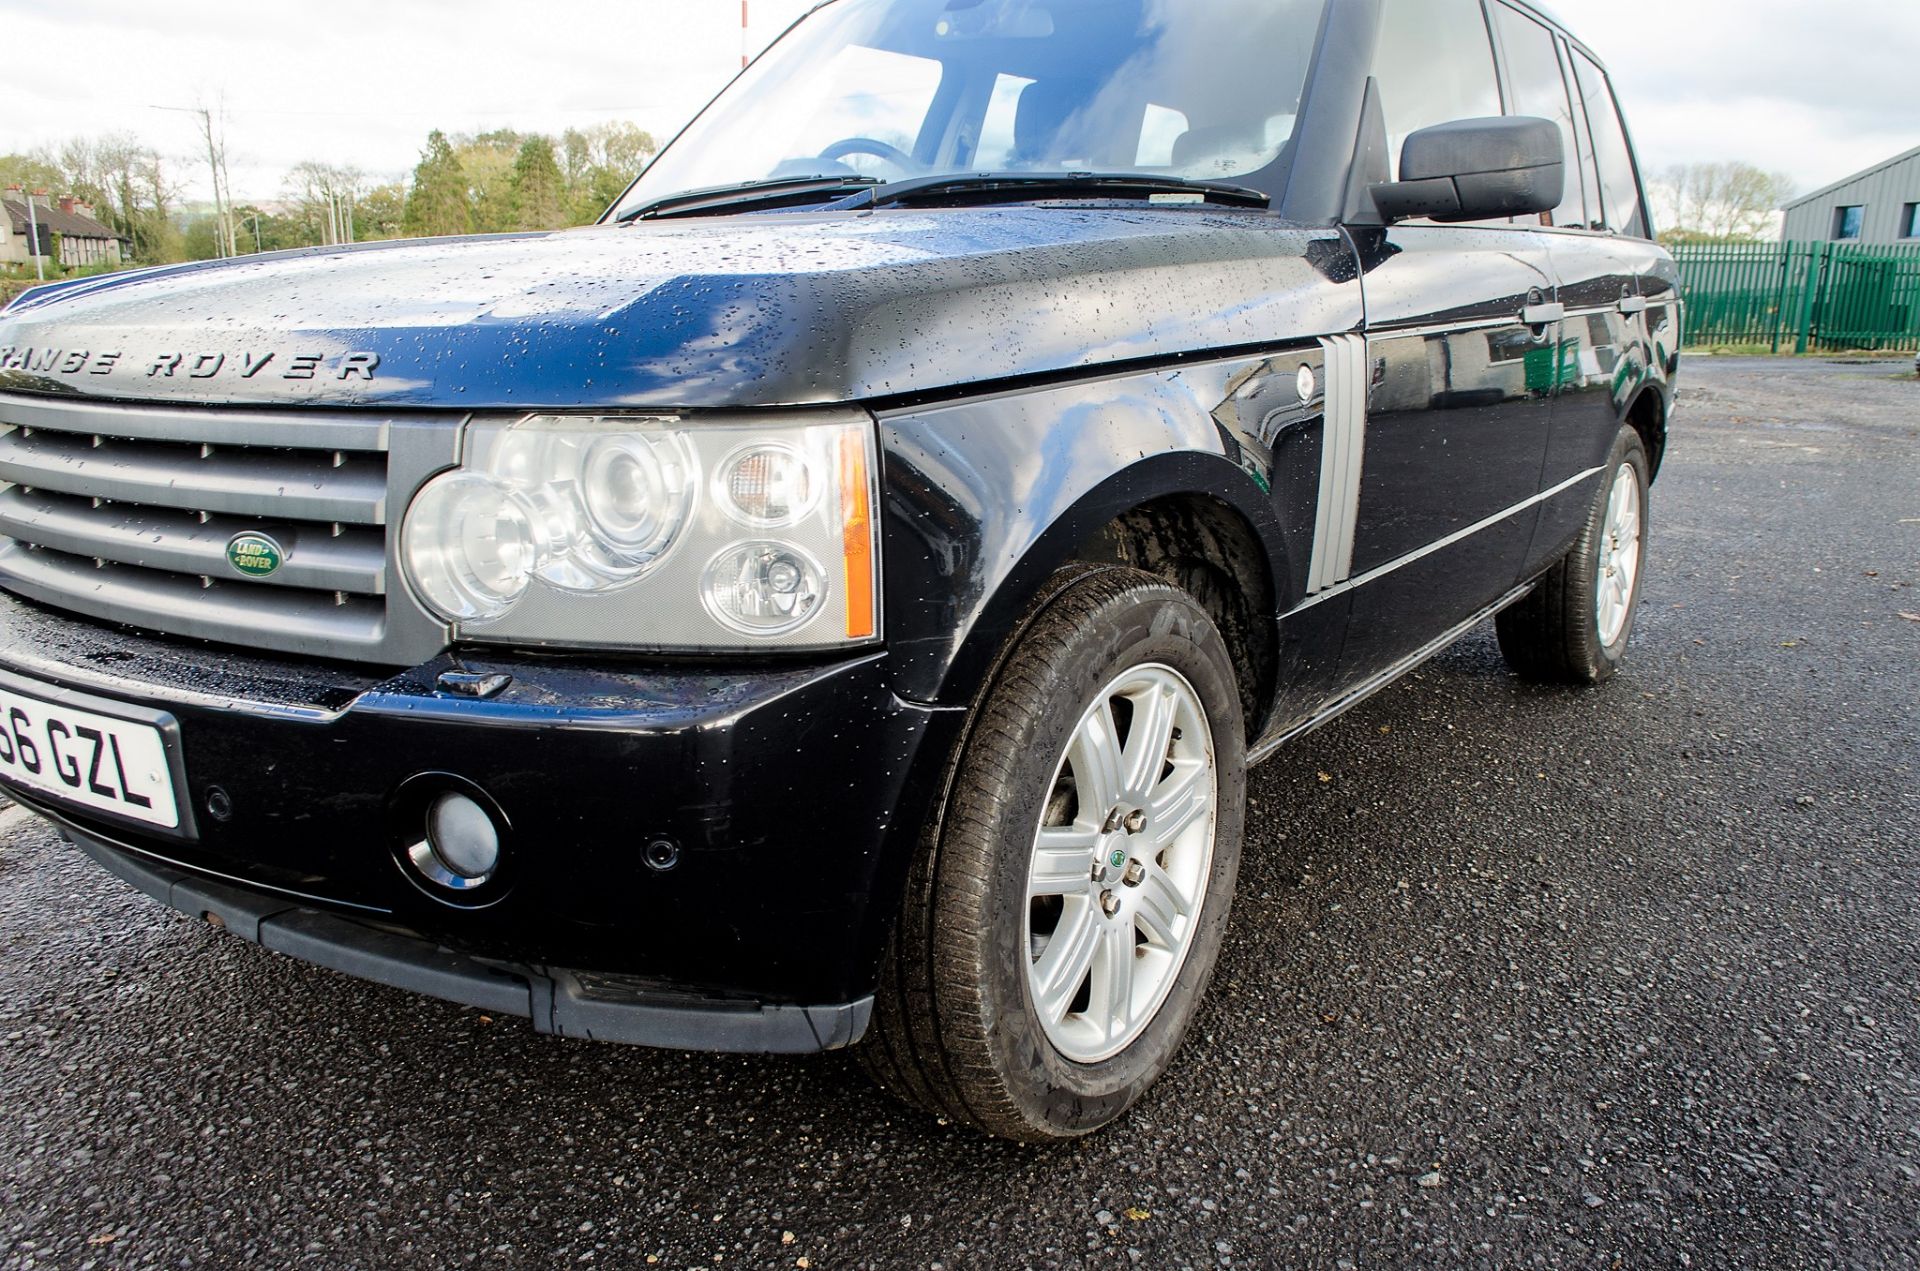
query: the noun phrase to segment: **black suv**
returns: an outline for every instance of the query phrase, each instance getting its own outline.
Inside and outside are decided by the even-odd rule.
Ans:
[[[717,1050],[808,1051],[856,1044],[886,1087],[940,1114],[1018,1139],[1077,1135],[1117,1117],[1168,1067],[1204,992],[1229,922],[1252,762],[1357,703],[1491,614],[1517,674],[1592,683],[1616,671],[1630,635],[1679,342],[1674,267],[1651,239],[1627,131],[1600,63],[1534,6],[1512,0],[830,0],[798,24],[683,132],[596,227],[559,234],[365,245],[79,280],[26,293],[0,326],[0,782],[105,866],[170,904],[280,952],[584,1037]]]

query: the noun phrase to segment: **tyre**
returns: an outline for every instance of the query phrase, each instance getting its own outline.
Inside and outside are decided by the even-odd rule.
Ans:
[[[914,868],[877,997],[873,1029],[859,1053],[867,1070],[885,1089],[935,1114],[1012,1140],[1043,1142],[1086,1134],[1121,1116],[1170,1065],[1206,989],[1222,943],[1237,873],[1245,802],[1245,731],[1232,659],[1210,616],[1188,593],[1130,568],[1100,568],[1071,579],[1026,625],[977,706],[938,826]]]
[[[1644,573],[1650,467],[1643,441],[1635,430],[1625,426],[1617,436],[1585,527],[1569,553],[1545,575],[1525,597],[1501,613],[1496,621],[1499,644],[1508,666],[1522,678],[1543,683],[1596,684],[1610,679],[1621,666],[1632,631]]]

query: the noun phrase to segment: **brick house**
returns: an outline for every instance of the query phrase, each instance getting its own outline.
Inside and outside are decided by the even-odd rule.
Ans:
[[[30,239],[30,226],[36,222],[55,237],[61,267],[70,268],[122,263],[124,255],[124,239],[94,217],[92,207],[71,197],[52,201],[41,195],[30,196],[15,190],[0,196],[0,265],[32,265],[33,255]],[[34,204],[30,214],[27,200],[31,198]]]

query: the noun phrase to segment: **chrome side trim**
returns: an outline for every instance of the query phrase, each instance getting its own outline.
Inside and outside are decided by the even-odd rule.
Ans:
[[[1411,322],[1398,325],[1384,325],[1370,329],[1369,336],[1383,340],[1425,336],[1434,336],[1484,331],[1506,330],[1520,325],[1519,314],[1515,314],[1497,317],[1484,317],[1447,322]]]
[[[1313,550],[1307,588],[1310,595],[1324,592],[1350,577],[1356,538],[1359,493],[1363,469],[1369,380],[1367,338],[1363,335],[1348,335],[1322,339],[1326,382],[1321,473]]]
[[[1343,581],[1351,576],[1357,536],[1357,522],[1363,472],[1370,385],[1367,337],[1356,335],[1342,338],[1340,351],[1347,391],[1345,412],[1347,435],[1342,488],[1345,501],[1339,539],[1333,552],[1334,582]]]
[[[1559,495],[1605,472],[1606,468],[1602,466],[1586,470],[1535,496],[1357,577],[1345,580],[1323,592],[1313,595],[1282,616],[1283,619],[1302,612],[1326,600],[1368,584],[1451,546]]]

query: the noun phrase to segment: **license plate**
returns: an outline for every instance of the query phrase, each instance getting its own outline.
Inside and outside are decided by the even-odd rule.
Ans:
[[[0,778],[60,801],[169,829],[179,828],[179,813],[162,733],[156,728],[63,705],[54,705],[0,687]]]

